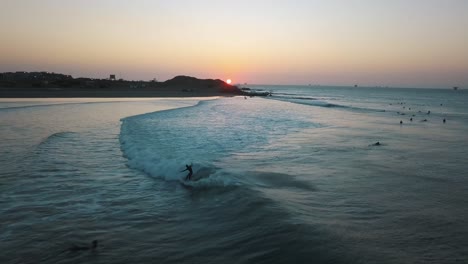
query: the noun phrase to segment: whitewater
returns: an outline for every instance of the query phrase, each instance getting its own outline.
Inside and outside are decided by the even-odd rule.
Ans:
[[[268,98],[252,97],[140,99],[13,99],[0,101],[0,263],[342,263],[462,263],[468,259],[468,228],[466,224],[468,201],[468,184],[466,158],[468,151],[468,93],[462,90],[286,86],[253,86],[273,93]],[[96,251],[72,252],[65,250],[74,244],[87,245],[95,239],[100,242]],[[194,164],[193,181],[184,181],[186,164]]]

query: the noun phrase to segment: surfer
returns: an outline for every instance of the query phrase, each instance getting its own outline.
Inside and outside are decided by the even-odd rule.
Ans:
[[[191,180],[191,177],[193,173],[192,166],[193,164],[190,165],[190,166],[186,164],[186,169],[180,172],[188,171],[189,172],[185,179],[185,180],[189,179],[187,180]]]

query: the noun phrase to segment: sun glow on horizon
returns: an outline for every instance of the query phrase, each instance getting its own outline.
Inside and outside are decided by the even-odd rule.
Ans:
[[[373,0],[351,1],[280,1],[273,5],[268,1],[207,1],[151,1],[112,0],[90,1],[24,0],[20,1],[2,1],[0,12],[0,34],[2,38],[0,49],[0,72],[33,71],[45,71],[63,73],[78,77],[102,78],[116,73],[129,80],[167,80],[182,74],[199,78],[219,79],[229,85],[248,83],[267,84],[302,84],[382,86],[415,87],[468,87],[468,32],[466,28],[468,24],[468,1],[459,0],[433,1],[422,0],[404,1],[377,1]],[[238,38],[218,37],[221,31]]]

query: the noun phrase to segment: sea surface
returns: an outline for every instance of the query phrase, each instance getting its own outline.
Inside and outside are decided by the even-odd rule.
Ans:
[[[273,93],[268,97],[244,97],[172,99],[0,99],[0,263],[354,263],[468,263],[468,91],[460,90],[290,86],[255,86]],[[97,250],[70,251],[73,245],[90,246],[92,240],[98,240]],[[186,164],[193,164],[194,173],[192,181],[184,181]]]

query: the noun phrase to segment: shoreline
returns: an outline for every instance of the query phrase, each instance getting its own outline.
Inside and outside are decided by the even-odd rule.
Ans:
[[[240,95],[235,93],[222,92],[215,89],[186,89],[182,90],[171,88],[109,88],[105,89],[73,88],[22,88],[16,87],[12,88],[0,87],[0,98],[167,98],[172,97],[176,98],[187,97],[212,97],[214,96],[225,97]]]

